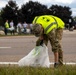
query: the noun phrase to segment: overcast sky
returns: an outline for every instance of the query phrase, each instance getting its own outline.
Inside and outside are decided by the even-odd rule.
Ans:
[[[71,15],[76,16],[76,0],[33,0],[31,1],[36,1],[40,2],[40,3],[48,6],[48,7],[54,4],[60,5],[63,6],[69,6],[71,9],[73,13],[73,14]],[[15,3],[17,3],[20,8],[22,4],[24,4],[30,0],[14,0],[12,0],[17,2]],[[4,8],[6,4],[7,4],[9,0],[0,0],[0,10],[3,6]]]

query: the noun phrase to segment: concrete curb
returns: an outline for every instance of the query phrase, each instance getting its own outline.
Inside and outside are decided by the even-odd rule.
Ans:
[[[18,62],[0,62],[0,65],[18,65]],[[65,62],[62,64],[67,65],[76,65],[76,63],[72,62],[69,62],[65,63]],[[55,62],[51,62],[50,65],[53,65],[54,63]]]

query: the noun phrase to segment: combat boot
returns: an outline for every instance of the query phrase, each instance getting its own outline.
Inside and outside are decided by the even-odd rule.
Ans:
[[[54,63],[54,68],[58,68],[59,67],[59,63]]]

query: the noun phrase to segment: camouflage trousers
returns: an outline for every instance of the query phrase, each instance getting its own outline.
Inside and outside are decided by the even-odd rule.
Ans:
[[[47,46],[49,40],[52,48],[52,50],[55,54],[55,52],[58,52],[58,59],[60,60],[58,60],[60,64],[63,64],[63,53],[61,45],[61,41],[63,33],[63,29],[59,28],[58,29],[54,29],[49,33],[46,35],[45,33],[43,36],[44,40],[43,41]],[[40,45],[39,44],[41,40],[39,38],[36,43],[36,45]]]

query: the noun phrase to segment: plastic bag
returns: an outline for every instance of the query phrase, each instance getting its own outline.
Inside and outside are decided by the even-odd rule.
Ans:
[[[14,29],[13,25],[10,29],[9,27],[8,30],[13,31]]]
[[[27,66],[38,67],[36,66],[43,67],[50,67],[50,63],[48,53],[48,48],[44,45],[42,46],[37,46],[26,56],[19,60],[18,64],[20,65],[18,66]]]

